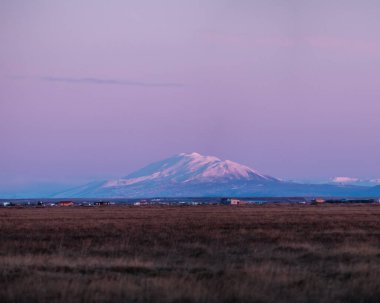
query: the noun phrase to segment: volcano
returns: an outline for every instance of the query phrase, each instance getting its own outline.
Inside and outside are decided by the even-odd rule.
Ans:
[[[194,152],[192,153],[182,153],[148,165],[124,177],[91,183],[57,194],[56,197],[64,198],[141,198],[164,197],[211,197],[232,196],[241,197],[270,196],[313,196],[317,195],[330,196],[368,196],[368,188],[360,186],[335,184],[305,184],[283,181],[274,177],[261,173],[250,167],[228,160],[223,160],[214,156],[205,156]]]

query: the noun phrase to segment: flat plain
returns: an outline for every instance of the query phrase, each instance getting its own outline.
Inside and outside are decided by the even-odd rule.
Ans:
[[[0,302],[277,302],[380,302],[380,205],[277,205],[262,205],[232,206],[143,206],[17,208],[0,208]]]

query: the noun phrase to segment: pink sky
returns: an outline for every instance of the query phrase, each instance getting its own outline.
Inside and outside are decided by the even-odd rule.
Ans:
[[[101,0],[56,1],[0,0],[0,182],[3,188],[28,184],[35,182],[78,183],[97,178],[122,176],[148,163],[177,153],[194,151],[237,161],[274,176],[283,178],[316,179],[344,176],[367,178],[380,178],[379,114],[380,110],[380,3],[376,1],[322,1],[278,1],[218,0],[190,1],[143,1]]]

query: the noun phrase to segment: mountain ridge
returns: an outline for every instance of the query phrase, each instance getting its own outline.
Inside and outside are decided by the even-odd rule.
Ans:
[[[192,153],[182,153],[148,165],[124,177],[117,180],[110,180],[108,186],[129,185],[147,180],[153,180],[161,178],[163,180],[173,182],[185,182],[210,181],[235,180],[279,181],[278,179],[262,174],[255,170],[247,166],[228,160],[222,160],[214,156],[204,156],[198,153],[194,152]]]

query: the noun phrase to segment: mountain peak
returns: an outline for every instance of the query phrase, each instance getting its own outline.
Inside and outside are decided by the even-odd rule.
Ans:
[[[193,153],[181,153],[177,156],[195,157],[198,157],[203,156],[201,154],[196,152],[191,152]]]
[[[196,152],[191,152],[193,153],[181,153],[176,156],[178,157],[189,158],[195,161],[221,161],[221,159],[217,157],[213,156],[206,156]]]
[[[126,186],[143,182],[150,182],[172,184],[206,182],[224,182],[233,180],[246,181],[259,181],[263,182],[272,181],[278,181],[277,179],[263,175],[256,171],[244,165],[228,160],[223,160],[214,156],[205,156],[193,151],[192,153],[181,153],[172,157],[151,164],[120,179],[115,180],[111,180],[105,183],[104,187]]]
[[[276,184],[282,183],[279,179],[264,175],[249,167],[229,160],[223,160],[214,156],[206,156],[196,152],[190,153],[181,153],[157,162],[152,163],[122,178],[106,181],[101,184],[90,185],[81,190],[75,192],[78,196],[89,196],[118,197],[170,196],[197,195],[211,194],[217,192],[224,193],[241,188],[253,187],[261,188],[265,185]]]

